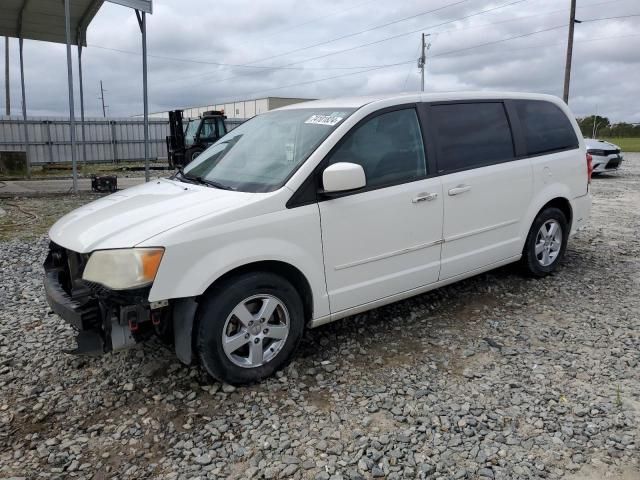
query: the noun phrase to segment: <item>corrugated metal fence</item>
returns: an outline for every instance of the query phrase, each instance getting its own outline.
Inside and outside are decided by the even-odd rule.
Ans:
[[[142,119],[132,118],[107,119],[102,118],[91,118],[84,121],[85,143],[82,142],[82,124],[76,119],[76,138],[77,158],[79,162],[104,162],[139,161],[144,159],[144,129]],[[70,125],[68,118],[52,117],[29,117],[27,123],[29,142],[29,155],[32,165],[51,163],[65,163],[71,161]],[[0,151],[24,151],[25,147],[22,118],[0,116]],[[151,160],[166,159],[166,137],[169,133],[169,120],[149,118],[149,155]],[[243,120],[229,119],[227,123],[229,131],[240,124]],[[84,154],[86,148],[86,161]]]

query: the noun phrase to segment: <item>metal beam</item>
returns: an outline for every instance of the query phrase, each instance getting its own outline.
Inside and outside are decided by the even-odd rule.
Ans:
[[[86,149],[85,126],[84,104],[83,85],[82,62],[82,45],[79,41],[77,46],[78,50],[78,64],[79,86],[80,101],[81,115],[81,125],[82,147],[83,155],[82,160],[85,165],[87,160]]]
[[[17,30],[18,38],[23,38],[23,23],[24,13],[28,4],[30,0],[23,0],[23,3],[19,13]]]
[[[144,147],[145,169],[145,180],[147,183],[150,179],[149,168],[149,129],[148,106],[147,77],[147,52],[146,29],[146,14],[143,10],[140,14],[136,9],[136,13],[139,23],[142,36],[143,87],[144,124]]]
[[[69,112],[70,128],[71,150],[73,184],[73,193],[78,194],[76,154],[75,129],[74,101],[73,86],[72,62],[71,53],[71,45],[70,8],[70,0],[64,0],[66,35],[67,64],[69,99]]]
[[[26,102],[24,74],[23,47],[23,39],[19,37],[19,51],[20,65],[21,83],[22,105],[24,139],[26,159],[27,173],[27,177],[30,178],[31,176],[31,160],[29,154],[29,140],[27,123]]]
[[[152,14],[152,0],[105,0],[107,1],[124,6],[147,13]]]
[[[93,0],[87,8],[83,14],[78,24],[77,29],[77,45],[86,46],[86,33],[88,26],[102,5],[103,1],[101,0]]]
[[[10,100],[10,75],[9,52],[9,39],[8,35],[5,39],[5,112],[7,116],[10,116],[11,111]]]

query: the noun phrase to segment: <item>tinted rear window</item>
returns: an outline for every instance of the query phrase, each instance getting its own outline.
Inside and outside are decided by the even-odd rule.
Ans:
[[[521,124],[528,154],[533,155],[574,148],[578,148],[579,144],[574,130],[569,120],[562,110],[552,103],[544,101],[524,100],[515,100],[514,104]]]
[[[436,105],[432,106],[432,117],[439,151],[438,162],[439,171],[453,171],[467,169],[512,160],[514,156],[514,147],[510,127],[503,104],[498,102],[481,102],[477,103]]]

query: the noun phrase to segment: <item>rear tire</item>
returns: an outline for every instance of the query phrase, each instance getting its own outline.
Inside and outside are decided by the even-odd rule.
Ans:
[[[528,234],[524,248],[521,262],[527,272],[536,277],[543,277],[555,271],[565,252],[569,234],[569,225],[565,215],[559,208],[549,207],[541,211],[535,219]]]
[[[302,337],[304,326],[304,312],[302,302],[296,289],[284,278],[268,272],[251,272],[232,277],[207,292],[198,310],[196,347],[202,364],[209,374],[217,380],[237,385],[254,383],[270,376],[289,362]]]

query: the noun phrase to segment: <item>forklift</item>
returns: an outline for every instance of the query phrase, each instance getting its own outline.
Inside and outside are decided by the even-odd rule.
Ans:
[[[166,137],[169,167],[173,169],[183,167],[188,164],[207,148],[227,133],[226,118],[223,111],[206,111],[198,119],[183,119],[183,110],[175,110],[169,112],[170,135]]]

